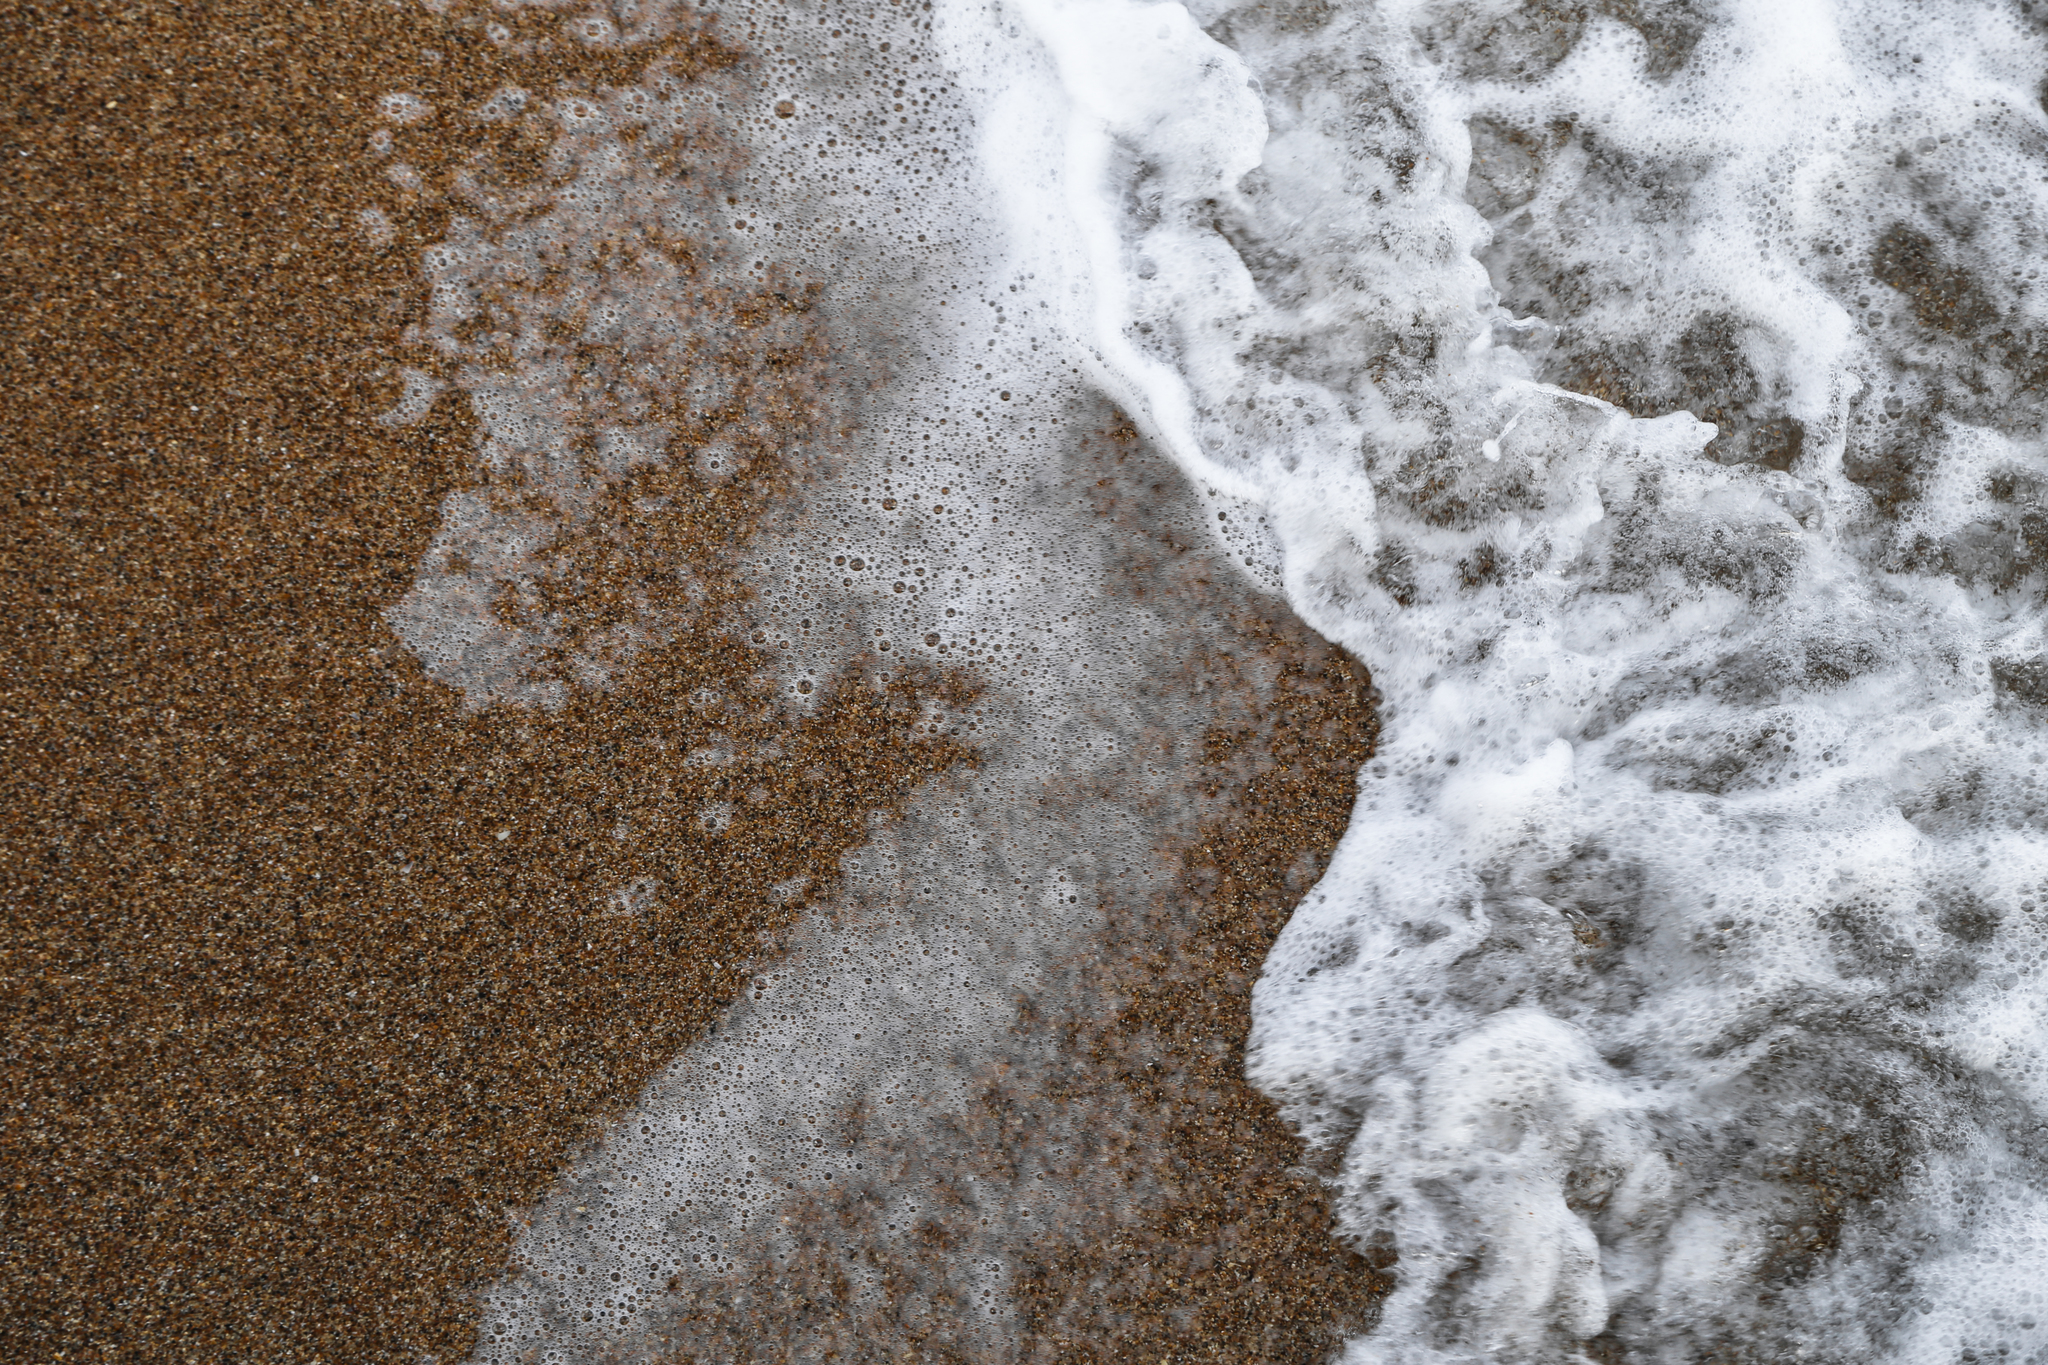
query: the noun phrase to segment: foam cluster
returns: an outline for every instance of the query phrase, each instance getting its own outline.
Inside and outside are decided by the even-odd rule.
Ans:
[[[2045,44],[2029,5],[1774,4],[1593,6],[1584,13],[1518,4],[960,3],[942,6],[948,43],[977,95],[1015,246],[1075,351],[1192,472],[1266,510],[1295,607],[1372,667],[1386,725],[1345,845],[1266,963],[1250,1069],[1315,1143],[1338,1152],[1346,1230],[1398,1257],[1382,1324],[1350,1347],[1353,1361],[2048,1359],[2039,1280],[2048,1036],[2042,1032],[2048,671],[2039,628],[2042,331],[2036,243],[2048,176],[2038,84]]]

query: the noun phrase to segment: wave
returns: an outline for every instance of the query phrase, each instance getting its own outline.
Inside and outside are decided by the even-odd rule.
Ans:
[[[2048,1223],[2041,1199],[2043,806],[2040,447],[2043,37],[2030,5],[1845,5],[1163,4],[941,4],[948,49],[982,102],[982,162],[999,173],[1012,244],[1077,355],[1192,474],[1265,509],[1270,537],[1238,548],[1279,575],[1304,618],[1369,664],[1385,727],[1338,858],[1276,944],[1258,988],[1250,1072],[1313,1142],[1335,1152],[1345,1231],[1394,1253],[1397,1288],[1350,1361],[2048,1358],[2035,1284]]]
[[[728,554],[764,592],[755,624],[784,655],[784,706],[870,648],[961,652],[1001,681],[980,712],[1034,738],[995,754],[979,805],[943,792],[868,858],[883,871],[848,920],[886,928],[860,955],[822,928],[782,974],[799,998],[749,1012],[647,1095],[622,1144],[550,1198],[522,1247],[532,1273],[493,1290],[486,1353],[652,1339],[657,1288],[751,1256],[777,1265],[773,1209],[819,1171],[785,1121],[914,1091],[952,1114],[1013,1021],[1009,995],[1093,924],[1059,878],[1111,889],[1159,838],[1158,773],[1077,843],[1065,827],[983,840],[1053,782],[1103,782],[1150,733],[1200,720],[1139,699],[1174,659],[1166,618],[1097,601],[1101,548],[1074,509],[1051,420],[1105,390],[1182,466],[1213,548],[1371,668],[1383,730],[1338,855],[1278,939],[1257,986],[1248,1072],[1326,1159],[1344,1234],[1394,1276],[1378,1325],[1346,1348],[1351,1362],[2048,1359],[2035,1270],[2045,1245],[2041,906],[2048,900],[2041,395],[2048,380],[2037,236],[2048,172],[2043,26],[2032,5],[1644,0],[1258,4],[939,0],[858,24],[806,6],[736,8],[727,25],[764,53],[754,86],[618,85],[601,99],[500,92],[474,118],[554,119],[559,176],[542,196],[491,199],[430,258],[445,378],[416,377],[396,421],[455,384],[480,417],[480,460],[537,496],[499,503],[460,493],[393,627],[473,702],[545,705],[610,678],[701,610],[703,586],[680,574],[580,625],[544,590],[564,544],[604,541],[599,494],[686,446],[707,489],[776,452],[777,403],[808,405],[839,357],[800,316],[735,324],[719,363],[758,375],[744,394],[694,392],[711,317],[826,280],[885,355],[855,400],[872,440],[829,404],[804,407],[837,474],[797,521]],[[1032,1208],[979,1190],[988,1217],[934,1283],[979,1308],[958,1349],[1006,1359],[1018,1332],[1007,1289]],[[618,415],[573,417],[563,329],[619,358]],[[675,152],[715,123],[745,145],[712,185],[675,178]],[[603,1306],[538,1282],[590,1264],[649,1284]],[[500,374],[472,306],[494,289],[525,368]],[[887,1192],[907,1227],[951,1187],[924,1175]],[[1014,886],[971,933],[945,907]],[[723,264],[717,300],[696,282],[685,237]],[[583,1178],[612,1183],[604,1224],[575,1202]],[[835,1119],[836,1180],[865,1139]],[[606,241],[630,219],[646,240],[627,262]]]

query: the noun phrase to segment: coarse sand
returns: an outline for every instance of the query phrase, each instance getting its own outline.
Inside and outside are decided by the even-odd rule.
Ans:
[[[474,709],[424,675],[379,614],[405,591],[443,495],[466,479],[473,434],[457,403],[408,428],[388,427],[422,248],[442,235],[447,209],[428,192],[401,203],[364,157],[378,94],[401,87],[473,102],[500,85],[624,80],[603,53],[500,55],[452,8],[146,3],[15,9],[5,15],[4,358],[8,393],[4,683],[5,1097],[0,1132],[0,1357],[23,1360],[451,1361],[472,1343],[476,1289],[503,1268],[516,1212],[680,1049],[710,1028],[802,908],[767,888],[806,875],[814,901],[830,894],[839,859],[926,783],[962,780],[973,751],[915,726],[927,703],[969,705],[976,677],[858,659],[802,720],[767,695],[765,656],[732,628],[746,585],[716,574],[729,549],[816,473],[771,464],[668,524],[668,554],[701,560],[713,589],[698,623],[561,710]],[[1176,904],[1114,928],[1101,967],[1118,1007],[1102,1018],[1036,1020],[1069,1038],[1071,1094],[988,1095],[989,1150],[1033,1107],[1116,1086],[1159,1114],[1168,1141],[1131,1150],[1173,1195],[1113,1239],[1064,1243],[1020,1278],[1036,1359],[1314,1360],[1370,1318],[1379,1273],[1330,1238],[1328,1208],[1292,1137],[1241,1077],[1249,991],[1267,946],[1341,832],[1373,730],[1367,680],[1278,609],[1239,628],[1276,667],[1235,687],[1226,663],[1176,682],[1218,695],[1202,783],[1231,813],[1186,835]],[[767,285],[729,295],[734,321],[796,313],[804,353],[752,373],[792,430],[830,425],[833,408],[831,297],[780,297]],[[1197,551],[1152,537],[1159,590],[1203,610]],[[679,69],[748,71],[712,27],[658,54]],[[644,915],[606,914],[608,888],[658,877],[661,903]],[[660,813],[729,798],[737,814],[717,832]],[[355,216],[369,203],[393,205],[394,240],[373,246]],[[1098,441],[1106,461],[1157,461],[1126,427]],[[579,600],[596,617],[620,587],[593,561]],[[684,760],[715,728],[735,760],[714,770]],[[770,1347],[786,1333],[755,1321],[735,1348]]]

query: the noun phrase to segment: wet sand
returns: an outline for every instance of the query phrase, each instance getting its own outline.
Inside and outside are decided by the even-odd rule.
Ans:
[[[1202,739],[1204,763],[1189,776],[1221,809],[1169,853],[1181,863],[1173,890],[1113,920],[1102,958],[1103,990],[1120,1005],[1100,1018],[1051,1022],[1067,1031],[1076,1064],[1059,1098],[1070,1102],[1094,1088],[1117,1087],[1160,1124],[1162,1143],[1129,1154],[1167,1193],[1127,1227],[1050,1255],[1023,1278],[1039,1355],[1052,1360],[1307,1361],[1324,1359],[1371,1322],[1387,1263],[1336,1244],[1317,1176],[1301,1165],[1301,1145],[1242,1074],[1252,983],[1295,902],[1313,886],[1349,819],[1357,769],[1371,754],[1376,725],[1365,671],[1273,602],[1267,611],[1233,611],[1236,648],[1191,661],[1178,684],[1215,699],[1215,718]],[[1197,611],[1225,606],[1229,568],[1180,544],[1170,529],[1146,524],[1142,479],[1100,496],[1098,514],[1145,536],[1132,576]],[[1112,432],[1106,463],[1143,462],[1129,428]],[[1029,1108],[1029,1097],[1008,1096],[1011,1108]]]
[[[451,1360],[471,1345],[476,1289],[504,1266],[511,1220],[679,1048],[708,1031],[797,914],[766,888],[805,874],[812,901],[830,893],[839,859],[921,786],[972,771],[969,748],[915,728],[922,700],[965,705],[977,681],[866,660],[809,720],[792,720],[759,683],[769,661],[733,633],[744,585],[725,581],[702,623],[560,711],[468,710],[398,646],[381,614],[407,589],[444,494],[466,480],[473,434],[456,403],[411,428],[386,427],[421,250],[445,229],[443,205],[395,196],[364,157],[375,95],[401,86],[475,101],[505,81],[606,80],[605,58],[487,53],[461,18],[347,5],[300,10],[142,5],[120,13],[10,17],[5,362],[16,409],[8,438],[6,737],[7,1081],[0,1191],[0,1354],[25,1359]],[[1164,1118],[1167,1144],[1141,1152],[1173,1195],[1111,1241],[1069,1243],[1025,1280],[1034,1352],[1045,1358],[1319,1359],[1370,1310],[1375,1278],[1327,1237],[1328,1215],[1291,1139],[1239,1077],[1248,991],[1267,942],[1341,830],[1371,727],[1362,679],[1287,621],[1244,624],[1289,681],[1274,692],[1223,685],[1205,774],[1234,811],[1171,851],[1201,912],[1127,923],[1104,970],[1122,1005],[1099,1019],[1042,1021],[1069,1034],[1076,1086],[1118,1087]],[[683,530],[706,566],[796,491],[805,471],[768,469]],[[370,202],[393,205],[396,241],[375,249],[354,218]],[[786,415],[796,425],[825,421],[831,401],[796,378]],[[684,760],[714,729],[732,740],[737,762],[714,772]],[[729,799],[737,816],[717,833],[663,814]],[[693,40],[669,59],[712,67],[743,62],[742,53]],[[645,910],[615,914],[613,887],[647,880],[661,892]],[[582,583],[601,618],[607,571],[595,564]],[[1163,545],[1162,576],[1196,552]]]

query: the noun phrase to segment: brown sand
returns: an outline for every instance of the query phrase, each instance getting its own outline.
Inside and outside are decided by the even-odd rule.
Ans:
[[[750,685],[762,663],[710,619],[612,692],[556,714],[466,714],[394,644],[377,614],[408,582],[441,492],[462,477],[471,440],[453,410],[399,437],[375,422],[396,386],[365,384],[415,296],[411,251],[358,251],[349,215],[376,196],[358,169],[370,94],[401,82],[488,89],[506,74],[428,58],[432,21],[363,8],[180,12],[170,5],[39,23],[14,13],[8,299],[14,513],[8,532],[8,891],[19,917],[7,950],[6,1281],[0,1352],[11,1359],[389,1359],[462,1350],[473,1312],[455,1290],[496,1268],[508,1243],[504,1209],[533,1200],[593,1119],[622,1102],[737,991],[760,934],[787,917],[766,888],[796,873],[829,885],[839,852],[866,839],[868,821],[965,751],[911,735],[907,680],[886,695],[849,685],[808,724],[790,726]],[[696,551],[710,557],[761,508],[744,496],[704,506]],[[663,816],[730,796],[741,812],[722,837]],[[606,892],[643,878],[660,884],[644,913],[607,915]],[[682,762],[715,729],[732,740],[739,762],[716,772]],[[402,226],[410,246],[438,231],[426,209]]]
[[[474,1330],[468,1290],[500,1269],[509,1241],[505,1209],[531,1202],[592,1128],[717,1016],[789,913],[766,888],[799,872],[827,890],[840,852],[966,751],[913,729],[916,696],[965,701],[967,684],[935,677],[845,678],[810,722],[792,723],[756,683],[765,662],[724,628],[733,597],[607,692],[554,712],[467,712],[396,646],[379,615],[407,586],[443,493],[467,480],[471,434],[452,406],[402,432],[376,424],[398,392],[387,373],[417,288],[417,250],[440,235],[443,209],[430,193],[398,203],[362,159],[372,95],[398,87],[473,101],[502,83],[616,78],[603,57],[505,59],[476,41],[470,20],[355,4],[282,7],[151,4],[9,13],[4,356],[11,404],[7,603],[5,884],[16,922],[4,950],[7,1103],[0,1121],[0,1356],[16,1360],[392,1360],[459,1356]],[[1248,636],[1296,660],[1280,706],[1218,729],[1214,780],[1236,785],[1242,807],[1188,849],[1188,886],[1204,897],[1192,935],[1131,924],[1114,969],[1130,1003],[1073,1035],[1083,1071],[1171,1111],[1173,1204],[1154,1211],[1150,1240],[1065,1253],[1028,1282],[1043,1342],[1061,1356],[1312,1359],[1363,1312],[1373,1284],[1330,1240],[1314,1186],[1287,1174],[1295,1144],[1239,1078],[1246,990],[1289,900],[1340,830],[1368,725],[1355,678],[1290,627],[1248,624]],[[664,532],[708,564],[793,484],[760,478]],[[398,244],[380,254],[353,231],[353,214],[374,201],[396,209]],[[788,421],[820,422],[831,404],[798,366],[786,395]],[[739,55],[694,38],[666,54],[683,69],[719,69]],[[665,814],[727,799],[739,813],[723,835]],[[715,772],[683,762],[715,730],[730,738],[739,762]],[[583,585],[600,619],[611,569],[593,561]],[[614,914],[613,890],[637,882],[648,904]]]

